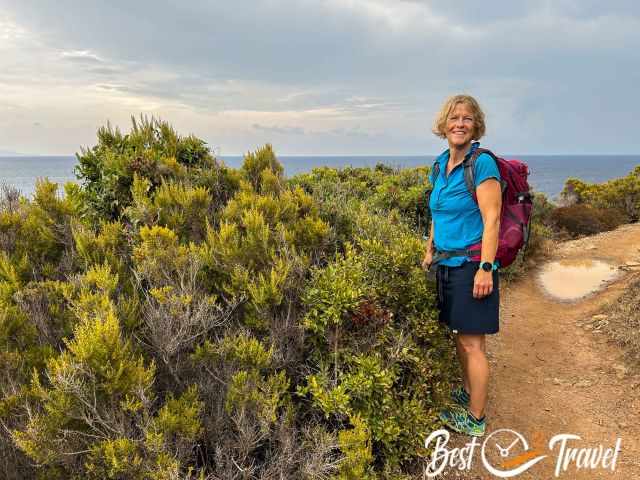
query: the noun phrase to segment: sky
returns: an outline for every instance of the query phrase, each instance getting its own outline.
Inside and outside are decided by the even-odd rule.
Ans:
[[[206,141],[216,155],[238,155],[270,142],[280,155],[426,155],[439,153],[447,146],[430,132],[434,117],[447,96],[464,92],[476,96],[487,116],[487,134],[482,143],[497,152],[531,154],[640,154],[635,122],[640,111],[640,2],[629,0],[494,0],[490,1],[368,0],[199,0],[75,1],[0,0],[0,154],[71,154],[96,143],[96,130],[108,122],[126,131],[131,125],[131,116],[152,115],[168,121],[182,134],[194,134]]]

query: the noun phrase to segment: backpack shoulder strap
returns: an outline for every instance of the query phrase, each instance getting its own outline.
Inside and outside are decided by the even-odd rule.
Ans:
[[[432,185],[434,185],[437,178],[440,173],[440,164],[437,157],[432,167],[431,174]]]
[[[481,148],[477,148],[468,158],[464,160],[463,164],[464,170],[464,178],[466,186],[468,190],[472,195],[474,200],[477,204],[477,199],[475,191],[475,163],[478,157],[482,154],[489,154],[496,162],[497,158],[494,153],[487,149]]]

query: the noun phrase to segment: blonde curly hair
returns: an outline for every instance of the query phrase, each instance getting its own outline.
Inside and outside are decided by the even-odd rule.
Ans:
[[[441,138],[446,138],[446,126],[448,117],[458,104],[465,104],[470,108],[474,118],[474,140],[479,140],[486,134],[485,115],[476,99],[469,95],[461,94],[452,96],[447,99],[436,117],[432,130],[434,134]]]

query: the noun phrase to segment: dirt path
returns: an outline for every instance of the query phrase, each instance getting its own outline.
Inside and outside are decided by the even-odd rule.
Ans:
[[[640,479],[640,376],[624,370],[621,349],[607,340],[606,333],[584,329],[582,324],[618,298],[633,279],[638,277],[638,269],[630,269],[599,291],[579,301],[565,302],[557,300],[544,293],[535,270],[502,291],[501,332],[490,338],[488,347],[492,374],[487,413],[488,434],[502,428],[512,429],[522,434],[530,443],[534,438],[548,457],[513,479]],[[615,231],[557,245],[551,259],[578,259],[586,257],[619,265],[640,261],[640,225],[625,225]],[[552,436],[563,433],[572,433],[582,437],[567,444],[576,447],[614,447],[617,438],[621,438],[621,452],[618,457],[616,471],[577,469],[573,463],[558,478],[554,476],[560,445],[549,452],[548,443]],[[497,477],[487,472],[476,452],[472,474],[450,470],[443,478],[492,479]],[[455,445],[462,446],[470,438],[455,436]]]

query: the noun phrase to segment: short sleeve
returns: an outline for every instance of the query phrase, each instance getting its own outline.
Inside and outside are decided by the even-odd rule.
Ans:
[[[476,160],[475,165],[475,186],[476,188],[484,181],[490,178],[494,178],[500,182],[500,174],[496,163],[492,156],[486,153],[482,153]]]

